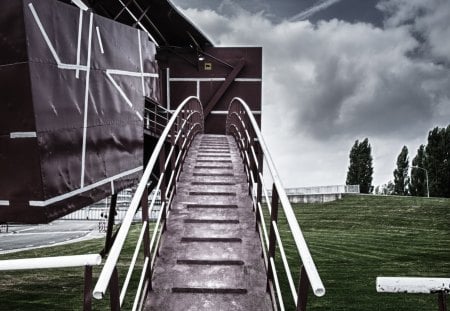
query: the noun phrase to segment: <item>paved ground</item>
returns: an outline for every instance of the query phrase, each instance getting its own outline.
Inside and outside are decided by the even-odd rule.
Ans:
[[[152,280],[153,289],[148,296],[144,310],[172,311],[185,310],[190,311],[205,310],[228,311],[262,311],[271,310],[270,298],[266,291],[266,276],[258,234],[255,230],[255,216],[253,212],[242,162],[235,143],[232,137],[213,135],[201,135],[196,138],[187,158],[177,188],[177,193],[172,206],[167,228],[164,234],[159,256],[157,259]]]
[[[5,234],[5,227],[2,227],[2,233],[0,233],[0,253],[6,253],[29,249],[50,246],[65,243],[70,243],[86,239],[103,237],[104,233],[99,232],[99,221],[76,221],[58,220],[49,224],[41,225],[13,225],[8,227],[8,232]]]

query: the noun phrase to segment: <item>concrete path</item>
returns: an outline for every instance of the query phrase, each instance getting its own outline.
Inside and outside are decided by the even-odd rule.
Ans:
[[[10,225],[7,233],[0,233],[0,254],[10,253],[14,252],[71,243],[94,238],[103,238],[106,234],[98,232],[98,222],[92,221],[80,221],[58,220],[49,224],[37,225]]]
[[[255,230],[255,216],[253,212],[243,165],[235,142],[232,137],[216,135],[201,135],[196,138],[190,150],[177,187],[177,194],[174,200],[168,222],[167,230],[164,234],[159,256],[157,259],[152,280],[153,289],[148,295],[145,310],[174,311],[215,310],[231,311],[235,310],[256,311],[272,310],[269,296],[266,292],[266,276],[258,233]]]

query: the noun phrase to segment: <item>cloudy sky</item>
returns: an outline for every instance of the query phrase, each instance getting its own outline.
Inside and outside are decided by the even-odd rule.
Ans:
[[[371,144],[374,161],[374,185],[384,184],[391,179],[397,157],[403,145],[408,147],[413,158],[419,145],[426,142],[428,132],[432,127],[450,125],[450,0],[224,0],[172,0],[217,46],[255,45],[263,47],[263,132],[286,187],[345,184],[349,151],[355,140],[368,137]]]

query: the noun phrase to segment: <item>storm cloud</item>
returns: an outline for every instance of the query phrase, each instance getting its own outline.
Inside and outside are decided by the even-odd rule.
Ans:
[[[351,23],[337,19],[318,22],[283,20],[277,23],[263,12],[253,13],[230,1],[227,2],[227,15],[211,9],[188,8],[183,11],[219,46],[254,45],[263,47],[263,131],[272,150],[273,155],[288,186],[331,184],[342,184],[345,180],[345,175],[348,164],[348,152],[355,139],[369,137],[374,151],[375,184],[385,182],[392,177],[396,156],[405,143],[413,153],[419,144],[425,142],[428,130],[435,126],[448,125],[450,118],[450,76],[447,64],[450,56],[450,10],[448,1],[442,0],[425,1],[392,0],[380,2],[378,8],[385,16],[384,27],[377,27],[369,23]]]

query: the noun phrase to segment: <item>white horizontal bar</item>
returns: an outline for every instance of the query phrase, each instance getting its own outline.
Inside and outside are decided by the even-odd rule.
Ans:
[[[28,236],[48,235],[69,234],[67,233],[74,234],[84,234],[92,232],[90,231],[49,231],[45,232],[32,232],[20,233],[12,232],[7,235],[13,235]]]
[[[36,206],[41,207],[49,205],[71,197],[79,194],[93,189],[105,184],[110,183],[110,182],[128,175],[141,171],[143,169],[143,165],[134,169],[129,170],[116,175],[105,179],[84,187],[55,197],[49,199],[44,201],[29,201],[29,206]]]
[[[168,80],[176,82],[194,82],[201,81],[210,82],[225,81],[225,78],[171,78]]]
[[[84,65],[69,64],[63,63],[58,63],[57,67],[60,69],[76,70],[83,71],[87,71],[88,69],[88,67]]]
[[[376,277],[376,286],[377,292],[398,293],[417,293],[428,294],[443,291],[450,291],[450,278],[437,278],[415,277]]]
[[[85,11],[89,10],[88,9],[88,7],[80,0],[72,0],[73,3],[81,9]]]
[[[0,206],[9,206],[10,203],[9,200],[0,200]]]
[[[234,81],[239,82],[262,82],[262,79],[260,78],[235,78]]]
[[[210,114],[220,114],[227,115],[228,113],[228,111],[224,111],[216,110],[215,111],[211,111]],[[253,111],[251,112],[255,115],[257,115],[261,114],[261,111]]]
[[[169,79],[170,81],[179,82],[212,82],[225,81],[226,78],[178,78],[174,77]],[[263,80],[260,78],[235,78],[234,81],[239,82],[260,82]]]
[[[21,138],[36,138],[37,136],[36,132],[11,132],[10,134],[10,138],[12,139]]]
[[[105,71],[109,74],[116,75],[121,75],[139,77],[143,76],[146,77],[152,77],[156,78],[159,77],[159,74],[155,73],[147,73],[135,72],[120,70],[112,69],[108,69]]]
[[[89,266],[100,265],[102,260],[100,254],[89,254],[85,255],[64,256],[48,257],[42,257],[22,259],[0,260],[0,271],[15,270],[44,269],[49,268],[61,268],[72,267]]]

